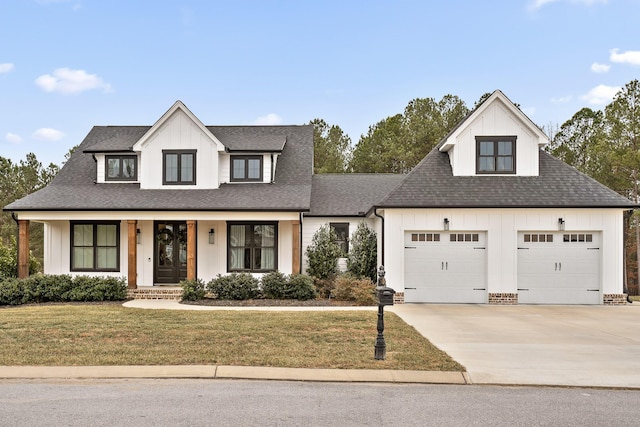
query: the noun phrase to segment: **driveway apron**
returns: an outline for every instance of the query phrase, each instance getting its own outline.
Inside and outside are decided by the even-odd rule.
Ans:
[[[389,308],[434,344],[467,368],[472,384],[511,384],[640,388],[640,303],[625,306],[552,306],[522,305],[517,306],[409,304],[397,305]],[[387,346],[392,345],[392,331],[387,331]]]

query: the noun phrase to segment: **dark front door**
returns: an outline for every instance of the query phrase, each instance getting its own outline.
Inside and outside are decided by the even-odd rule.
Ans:
[[[155,228],[154,251],[155,255],[154,266],[154,283],[168,283],[175,284],[186,278],[187,272],[187,227],[186,222],[155,222]]]

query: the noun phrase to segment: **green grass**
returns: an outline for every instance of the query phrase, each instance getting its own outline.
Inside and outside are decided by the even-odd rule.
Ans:
[[[293,312],[227,311],[181,311],[132,309],[114,305],[61,305],[57,306],[34,306],[0,309],[0,365],[49,365],[53,366],[110,365],[161,365],[204,364],[314,368],[429,370],[462,371],[463,367],[433,345],[393,313],[385,313],[386,361],[373,360],[377,313],[373,311]]]

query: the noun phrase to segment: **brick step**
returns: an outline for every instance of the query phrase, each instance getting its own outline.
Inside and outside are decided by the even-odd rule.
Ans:
[[[148,299],[159,300],[180,300],[182,293],[182,289],[175,288],[171,289],[151,288],[153,289],[128,289],[128,297],[135,299],[143,299],[150,300]]]

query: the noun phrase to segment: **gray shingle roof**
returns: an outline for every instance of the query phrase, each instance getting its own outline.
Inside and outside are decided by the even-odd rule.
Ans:
[[[439,143],[405,178],[401,184],[374,206],[383,208],[400,207],[458,207],[481,208],[498,207],[521,208],[546,207],[610,207],[631,208],[636,207],[633,203],[612,190],[543,151],[539,151],[539,176],[533,177],[507,176],[453,176],[447,153],[438,151]]]
[[[310,216],[361,216],[368,211],[374,204],[380,200],[402,180],[407,175],[393,174],[321,174],[313,176],[313,180]]]
[[[249,151],[272,152],[279,152],[283,150],[286,140],[286,134],[271,133],[267,134],[262,131],[262,128],[268,128],[272,126],[253,126],[249,128],[246,126],[207,126],[207,129],[226,147],[229,152]]]
[[[94,126],[85,139],[82,145],[82,150],[89,153],[112,152],[118,152],[131,151],[132,146],[149,130],[151,126]]]
[[[239,210],[307,211],[310,206],[313,152],[313,128],[309,125],[299,126],[251,126],[233,127],[233,133],[245,132],[249,139],[271,141],[286,137],[286,147],[278,159],[275,182],[271,184],[222,184],[219,189],[203,190],[141,190],[138,184],[95,184],[96,174],[96,165],[91,153],[95,151],[110,151],[127,150],[151,127],[145,126],[98,126],[93,128],[50,185],[7,206],[7,210],[216,210],[222,211]],[[222,130],[227,127],[213,127]]]

